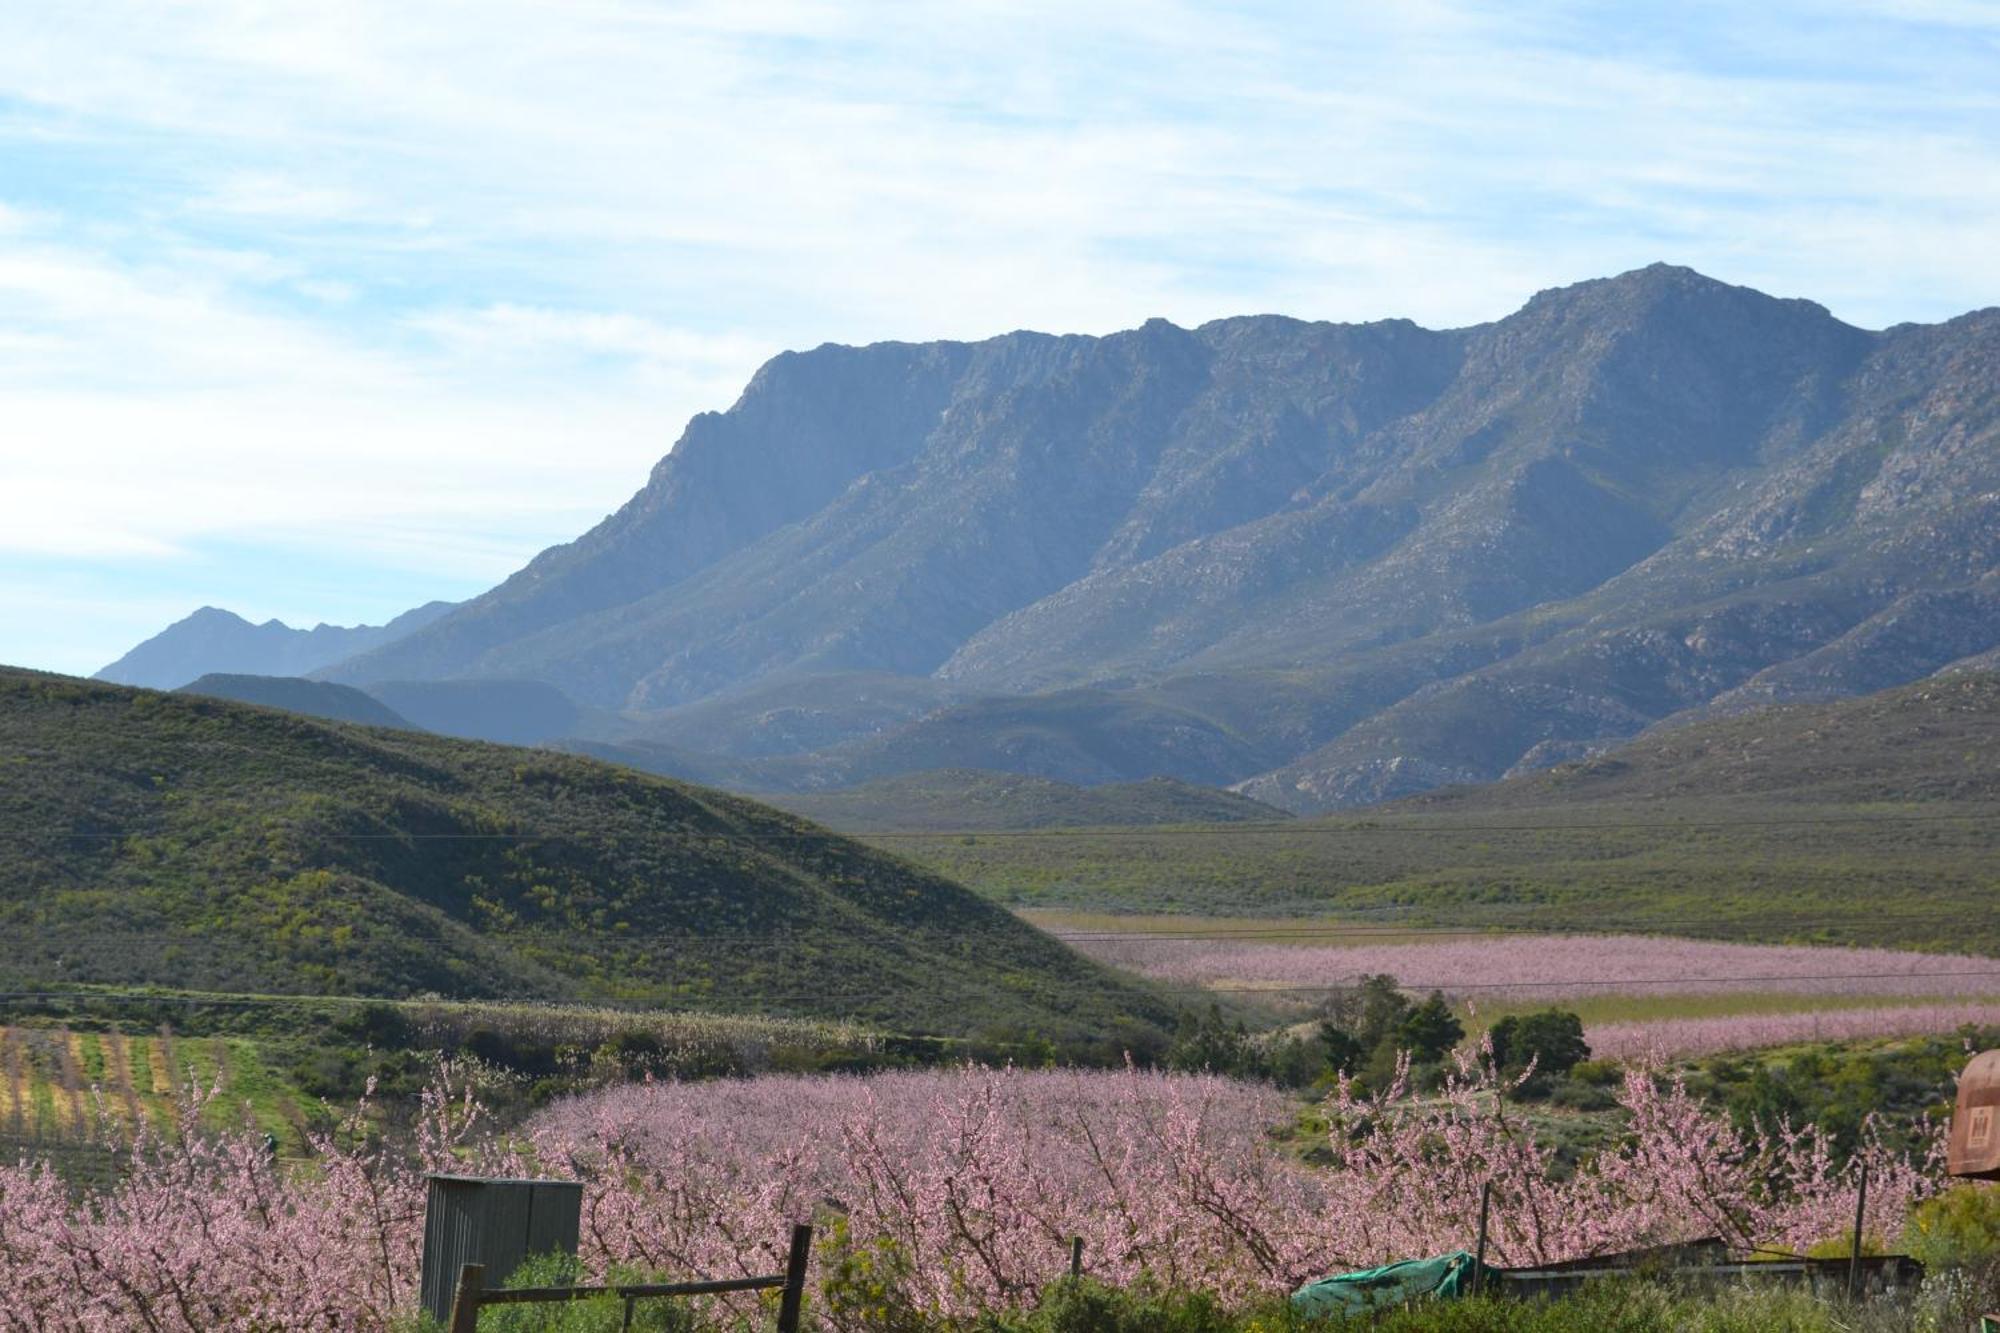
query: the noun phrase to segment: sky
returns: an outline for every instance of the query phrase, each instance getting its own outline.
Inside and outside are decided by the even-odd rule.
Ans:
[[[1940,319],[2000,300],[2000,0],[1611,3],[895,3],[331,0],[315,4],[20,0],[0,7],[0,661],[86,674],[202,604],[299,625],[376,623],[425,600],[471,596],[620,505],[698,411],[726,409],[759,363],[782,349],[883,339],[978,338],[1018,328],[1087,333],[1256,312],[1459,326],[1504,316],[1538,290],[1667,259],[1780,295],[1809,297],[1863,327]]]

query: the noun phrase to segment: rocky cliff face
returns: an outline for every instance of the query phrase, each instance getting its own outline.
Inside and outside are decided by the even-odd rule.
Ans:
[[[1016,333],[981,343],[831,347],[775,358],[727,413],[699,416],[633,501],[592,531],[422,629],[331,668],[343,682],[470,677],[543,680],[596,710],[592,740],[682,758],[711,744],[756,763],[760,782],[806,789],[916,768],[980,765],[1087,783],[1168,773],[1301,810],[1372,800],[1584,754],[1667,719],[1895,684],[2000,646],[2000,311],[1874,333],[1845,326],[1823,310],[1658,266],[1547,293],[1493,325],[1437,333],[1400,321],[1346,327],[1259,316],[1182,329],[1160,321],[1100,339]]]

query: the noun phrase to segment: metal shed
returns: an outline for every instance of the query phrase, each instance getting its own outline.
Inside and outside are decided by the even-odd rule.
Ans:
[[[429,1176],[420,1293],[422,1307],[442,1323],[450,1318],[452,1299],[463,1264],[483,1264],[490,1284],[499,1285],[526,1257],[554,1252],[574,1256],[578,1245],[582,1184],[574,1181],[481,1178],[449,1175]]]
[[[1960,1074],[1955,1108],[1951,1122],[1947,1153],[1947,1170],[1953,1176],[1980,1179],[2000,1179],[2000,1049],[1976,1054]]]

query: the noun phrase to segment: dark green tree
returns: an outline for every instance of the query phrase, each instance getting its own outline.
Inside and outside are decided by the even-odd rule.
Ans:
[[[1395,1035],[1398,1045],[1411,1053],[1413,1059],[1428,1062],[1440,1061],[1464,1036],[1463,1026],[1451,1011],[1441,992],[1434,990],[1428,998],[1407,1013],[1398,1026]]]
[[[1518,1076],[1532,1065],[1533,1073],[1516,1088],[1515,1095],[1528,1100],[1546,1095],[1555,1081],[1567,1075],[1578,1064],[1588,1059],[1590,1054],[1579,1015],[1553,1008],[1523,1016],[1508,1015],[1495,1023],[1488,1033],[1494,1067],[1503,1074]]]
[[[1205,1013],[1183,1014],[1175,1040],[1168,1050],[1165,1062],[1170,1069],[1186,1072],[1204,1072],[1240,1076],[1261,1072],[1255,1048],[1242,1022],[1232,1024],[1225,1019],[1218,1004],[1212,1002]]]
[[[1538,1075],[1553,1078],[1567,1075],[1577,1064],[1590,1058],[1590,1050],[1585,1040],[1582,1022],[1579,1015],[1554,1008],[1522,1017],[1510,1042],[1511,1050],[1510,1065],[1524,1068],[1532,1059]]]
[[[1385,973],[1364,977],[1357,990],[1355,998],[1356,1019],[1354,1035],[1364,1049],[1371,1051],[1385,1041],[1395,1036],[1411,1011],[1411,1004],[1393,976]]]
[[[1319,1024],[1318,1037],[1327,1069],[1336,1074],[1358,1072],[1365,1060],[1368,1050],[1357,1037],[1329,1020]]]

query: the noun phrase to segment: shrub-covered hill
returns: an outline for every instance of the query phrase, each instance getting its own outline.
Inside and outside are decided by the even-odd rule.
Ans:
[[[956,831],[1283,821],[1292,817],[1288,812],[1235,793],[1165,778],[1088,787],[1020,774],[983,770],[944,769],[884,778],[840,790],[808,794],[771,795],[767,799],[785,809],[843,831],[866,832],[891,830]]]
[[[2000,673],[1970,672],[1939,677],[1855,699],[1777,707],[1658,731],[1599,756],[1492,784],[1450,790],[1406,801],[1398,808],[1466,811],[1607,802],[1620,803],[1701,800],[1730,797],[1817,803],[2000,802]]]
[[[1068,1035],[1165,1018],[1161,1002],[943,878],[756,803],[568,755],[340,724],[230,702],[0,668],[0,984],[150,983],[221,990],[564,999],[851,1017],[912,1031],[953,1032],[1012,1026]]]

